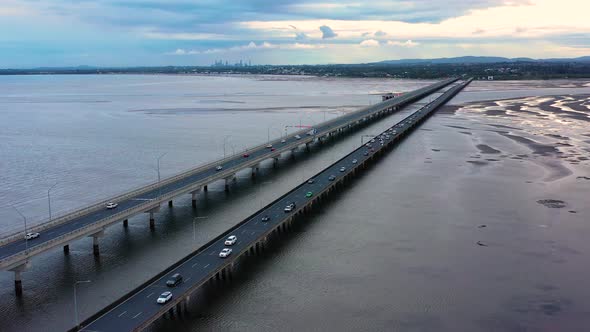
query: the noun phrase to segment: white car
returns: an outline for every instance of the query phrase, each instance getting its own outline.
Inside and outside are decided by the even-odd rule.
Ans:
[[[233,249],[228,248],[224,248],[224,250],[223,248],[219,254],[219,257],[224,258],[228,257],[231,254],[232,250]]]
[[[118,205],[119,204],[112,202],[110,202],[106,204],[106,208],[109,209],[113,209],[117,207]]]
[[[224,168],[220,165],[216,167],[216,171],[219,171],[223,169]]]
[[[283,139],[282,138],[281,143],[286,143],[286,141],[287,140]]]
[[[266,144],[266,148],[270,148],[268,149],[272,148],[272,144],[268,144],[267,146]]]
[[[284,212],[288,213],[289,212],[293,211],[294,210],[296,206],[295,202],[293,202],[289,204],[284,208]]]
[[[40,236],[41,235],[37,232],[30,232],[26,234],[24,238],[25,240],[29,240],[34,239]]]
[[[160,304],[164,304],[168,302],[172,297],[172,293],[169,291],[165,291],[167,292],[163,292],[157,299],[157,303]]]
[[[298,140],[302,138],[298,135],[297,135],[294,137]]]
[[[231,246],[236,243],[237,239],[238,238],[234,235],[232,235],[228,237],[225,241],[225,245],[227,246]]]
[[[353,159],[352,162],[354,164],[358,163],[357,162],[357,159]]]
[[[370,142],[373,143],[375,142],[375,139],[371,139]]]
[[[340,170],[340,172],[343,172],[347,169],[345,167],[341,167]]]

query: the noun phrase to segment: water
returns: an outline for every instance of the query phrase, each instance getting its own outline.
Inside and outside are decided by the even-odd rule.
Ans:
[[[248,265],[233,283],[219,284],[209,300],[194,299],[192,315],[184,320],[162,322],[154,330],[346,330],[455,331],[577,331],[588,325],[589,294],[585,282],[588,278],[588,194],[590,169],[584,158],[590,151],[585,120],[568,119],[540,110],[538,99],[526,99],[527,110],[548,115],[542,122],[532,113],[496,115],[498,105],[477,104],[441,111],[293,233]],[[368,103],[370,92],[405,89],[428,83],[384,80],[337,80],[280,78],[277,82],[247,78],[114,76],[106,77],[48,77],[0,79],[12,88],[0,100],[0,111],[13,119],[12,124],[0,123],[0,133],[13,143],[2,143],[2,170],[9,161],[11,189],[3,191],[3,200],[26,206],[25,212],[44,214],[42,179],[28,179],[35,169],[47,170],[59,184],[54,196],[61,209],[153,180],[155,159],[162,146],[170,148],[166,175],[222,155],[223,135],[232,135],[234,144],[253,144],[265,140],[269,123],[299,122],[299,115],[308,110],[309,121],[320,121],[327,106],[329,117]],[[101,242],[101,260],[93,259],[90,239],[75,242],[67,258],[58,249],[34,260],[32,269],[24,273],[24,299],[14,298],[11,273],[0,274],[0,325],[4,331],[64,330],[72,325],[72,280],[92,279],[92,283],[78,286],[80,317],[87,317],[197,247],[360,144],[360,135],[376,133],[398,120],[413,109],[408,109],[321,149],[321,153],[298,153],[297,164],[284,160],[276,171],[269,164],[255,186],[247,176],[239,177],[228,196],[220,185],[213,185],[206,196],[200,195],[196,212],[191,209],[188,196],[175,201],[174,209],[164,209],[156,218],[156,232],[149,232],[146,215],[130,219],[130,228],[110,227]],[[457,105],[466,94],[472,100],[511,97],[515,90],[502,91],[498,83],[476,82],[452,102]],[[242,110],[257,108],[235,103],[194,101],[206,99],[222,100],[218,96],[183,96],[225,90],[223,100],[247,101],[267,111]],[[563,150],[562,156],[533,153],[540,147],[518,137]],[[529,86],[523,90],[557,89],[559,94],[585,92],[585,88]],[[45,137],[47,126],[39,120],[26,120],[27,111],[36,119],[43,114],[58,127]],[[22,140],[35,147],[38,162],[31,161],[30,150],[11,147]],[[52,136],[63,135],[58,155],[47,149]],[[549,208],[536,202],[547,199],[562,200],[566,208]],[[77,140],[67,140],[73,122],[85,128]],[[65,171],[54,168],[48,160],[81,165]],[[58,189],[74,173],[90,185],[73,184]],[[1,220],[10,226],[19,221],[9,208]],[[77,92],[74,103],[63,103],[65,90]],[[197,220],[197,242],[193,243],[192,216],[204,217]],[[98,153],[103,157],[88,162],[85,155]],[[87,100],[112,100],[99,107]],[[558,132],[569,139],[546,136]],[[130,156],[132,147],[145,151]],[[195,138],[212,140],[205,145]],[[37,193],[38,200],[24,199]],[[571,146],[556,144],[568,141]],[[47,102],[62,98],[60,103]]]

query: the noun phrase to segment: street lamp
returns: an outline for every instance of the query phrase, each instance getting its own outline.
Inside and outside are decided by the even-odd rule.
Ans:
[[[157,166],[158,184],[158,196],[161,196],[161,192],[160,181],[161,180],[160,173],[160,162],[161,158],[165,156],[167,153],[168,152],[161,154],[157,159]]]
[[[73,288],[74,292],[73,294],[74,298],[74,307],[75,323],[75,327],[78,327],[79,325],[78,317],[77,300],[76,286],[81,283],[89,283],[92,281],[90,280],[85,280],[81,281],[75,281]]]
[[[48,204],[49,217],[49,221],[51,221],[52,217],[51,208],[50,191],[58,184],[57,182],[47,190]]]
[[[24,222],[25,244],[25,253],[29,252],[28,251],[28,240],[26,236],[27,232],[27,220],[25,216],[15,207],[17,206],[11,205],[19,215],[23,218]]]
[[[231,138],[233,136],[229,135],[225,135],[227,136],[224,136],[223,144],[224,154],[224,160],[226,156],[226,142],[227,138]]]
[[[196,242],[196,223],[197,219],[205,219],[209,217],[207,216],[203,216],[199,217],[194,217],[193,220],[193,246]]]

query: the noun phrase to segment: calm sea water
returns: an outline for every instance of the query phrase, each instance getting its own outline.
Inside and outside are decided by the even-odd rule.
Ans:
[[[521,331],[580,331],[589,326],[590,295],[585,284],[590,274],[587,268],[590,235],[588,194],[590,182],[578,176],[590,176],[587,162],[569,163],[555,156],[536,156],[528,145],[498,133],[498,126],[509,126],[510,135],[553,145],[546,133],[558,131],[569,138],[568,160],[590,152],[583,121],[561,124],[557,120],[538,126],[533,116],[510,117],[492,116],[482,111],[490,104],[437,114],[368,172],[282,241],[242,271],[234,282],[218,284],[210,297],[194,300],[189,318],[159,323],[154,330],[236,330]],[[155,159],[164,152],[161,172],[166,176],[222,156],[225,136],[227,154],[282,134],[286,125],[313,124],[379,100],[373,93],[410,90],[431,82],[411,81],[267,77],[93,76],[40,76],[36,77],[0,77],[0,157],[1,181],[0,230],[19,228],[21,221],[10,205],[15,204],[33,223],[47,216],[47,188],[57,183],[51,194],[53,212],[58,213],[155,180]],[[72,281],[90,279],[92,283],[79,286],[78,299],[81,318],[87,317],[202,244],[360,144],[360,135],[378,132],[417,108],[418,104],[312,153],[298,152],[297,164],[284,160],[276,171],[269,164],[256,184],[246,175],[239,177],[228,195],[221,186],[213,186],[207,195],[200,195],[197,210],[190,209],[190,197],[181,198],[157,216],[156,231],[150,233],[145,215],[130,219],[130,228],[110,227],[101,242],[101,258],[93,259],[91,239],[73,243],[69,257],[56,250],[33,260],[31,269],[24,273],[24,298],[13,297],[12,273],[0,273],[0,331],[62,330],[73,326]],[[505,90],[500,83],[475,83],[454,100],[455,104],[463,101],[549,94],[586,93],[587,88],[529,85]],[[547,198],[565,201],[567,208],[552,209],[536,202]],[[192,217],[197,218],[197,241],[193,243]],[[563,176],[548,181],[553,172]]]

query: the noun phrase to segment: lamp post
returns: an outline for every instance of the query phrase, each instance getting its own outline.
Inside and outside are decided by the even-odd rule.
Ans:
[[[75,327],[78,327],[79,325],[78,316],[77,301],[77,297],[76,286],[81,283],[89,283],[92,281],[90,280],[83,280],[81,281],[75,281],[73,288],[74,304],[74,309],[75,323]]]
[[[27,230],[27,220],[25,216],[13,205],[11,205],[19,215],[23,218],[24,222],[25,246],[25,253],[28,253],[28,239],[26,238]]]
[[[49,217],[49,221],[51,221],[52,217],[51,206],[50,191],[58,184],[57,182],[47,190],[48,204]]]
[[[224,138],[223,142],[224,156],[224,160],[226,156],[226,141],[227,139],[233,137],[230,135],[225,135]]]
[[[157,166],[158,184],[158,195],[160,198],[161,194],[161,190],[160,183],[161,179],[160,174],[160,162],[161,158],[162,158],[168,153],[166,152],[162,154],[157,158]]]

